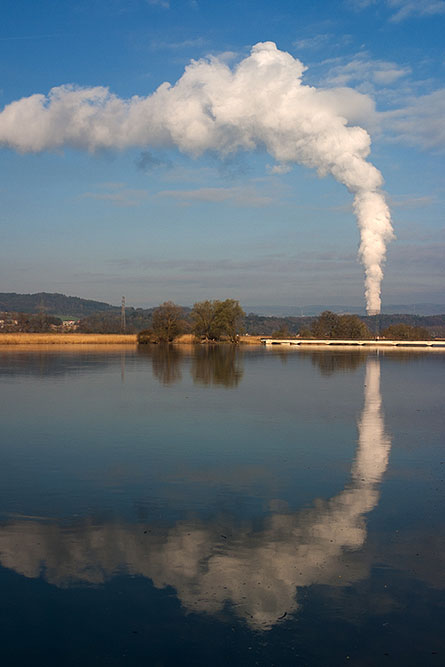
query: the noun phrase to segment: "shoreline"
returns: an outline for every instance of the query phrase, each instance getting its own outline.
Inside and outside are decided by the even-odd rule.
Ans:
[[[137,340],[137,334],[93,334],[71,333],[0,333],[0,346],[17,345],[127,345],[138,345]],[[191,335],[186,334],[180,337],[171,344],[176,345],[199,345],[208,344],[193,340]],[[260,336],[241,336],[239,343],[242,345],[261,345]],[[219,344],[231,344],[225,341],[207,343],[212,345]]]
[[[0,333],[0,346],[13,345],[112,345],[137,345],[137,334],[87,334],[65,333]]]
[[[329,340],[267,339],[263,336],[244,336],[239,337],[239,347],[246,347],[281,348],[281,350],[292,348],[319,350],[359,350],[370,349],[388,350],[445,351],[445,341],[376,341],[372,340],[362,341],[357,340],[343,341]],[[99,346],[138,347],[137,334],[91,334],[69,333],[0,333],[0,348],[16,346],[22,347],[31,346]],[[190,335],[183,335],[170,345],[182,347],[209,345],[231,345],[228,341],[210,342],[203,342],[192,340]],[[141,347],[152,347],[150,343]]]

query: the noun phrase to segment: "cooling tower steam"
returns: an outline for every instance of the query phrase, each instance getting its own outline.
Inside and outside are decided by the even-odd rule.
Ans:
[[[368,312],[379,312],[382,271],[387,243],[393,236],[389,210],[381,189],[383,180],[380,172],[366,159],[370,151],[370,137],[363,128],[347,123],[373,106],[369,98],[350,89],[320,89],[301,83],[305,66],[290,54],[279,50],[273,42],[257,43],[248,55],[232,69],[221,59],[214,57],[191,62],[175,85],[164,83],[150,96],[121,99],[104,87],[80,88],[69,84],[53,88],[48,95],[37,94],[9,103],[0,114],[0,144],[22,152],[36,152],[70,147],[93,152],[100,149],[125,149],[131,147],[173,147],[195,157],[211,149],[223,157],[240,150],[265,149],[276,161],[276,171],[285,170],[296,163],[317,169],[320,176],[330,174],[354,195],[354,208],[361,236],[359,255],[365,270],[366,303]]]

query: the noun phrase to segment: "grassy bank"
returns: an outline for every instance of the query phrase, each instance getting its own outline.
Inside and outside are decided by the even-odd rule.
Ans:
[[[260,345],[261,343],[261,338],[263,338],[263,336],[250,335],[241,335],[239,340],[240,344],[249,345]]]
[[[0,333],[0,346],[5,345],[50,345],[55,344],[59,345],[63,344],[76,345],[96,345],[100,344],[115,345],[128,345],[137,343],[137,338],[136,334],[92,334],[70,333]],[[192,334],[184,334],[176,339],[173,343],[183,345],[200,344]],[[240,336],[240,344],[260,345],[260,336]]]
[[[56,333],[4,333],[0,335],[0,345],[48,345],[55,344],[59,345],[64,344],[76,345],[91,344],[104,344],[123,345],[136,344],[136,335],[130,334],[86,334],[68,333],[64,334]]]

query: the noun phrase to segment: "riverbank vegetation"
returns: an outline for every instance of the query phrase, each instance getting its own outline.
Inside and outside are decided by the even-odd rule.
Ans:
[[[136,344],[137,340],[136,335],[132,334],[123,335],[119,334],[90,334],[68,333],[0,333],[0,345],[59,345],[63,344],[74,345],[120,344]]]
[[[333,313],[327,317],[328,310],[320,316],[282,317],[264,316],[253,313],[244,314],[238,301],[233,299],[199,301],[192,307],[183,307],[168,301],[157,308],[141,308],[125,307],[125,320],[120,308],[102,303],[83,300],[72,297],[49,299],[51,295],[41,294],[37,295],[12,295],[16,297],[37,297],[33,299],[5,299],[4,304],[33,308],[36,312],[0,311],[0,333],[59,333],[64,335],[75,332],[81,334],[136,334],[143,332],[147,340],[172,341],[185,334],[194,335],[200,340],[214,341],[225,340],[236,340],[241,333],[251,336],[267,336],[277,338],[292,338],[329,337],[352,338],[384,336],[388,338],[415,339],[433,337],[445,337],[445,315],[422,316],[409,314],[385,314],[370,316]],[[165,323],[166,304],[177,313],[169,325]],[[68,307],[76,311],[76,316],[67,314]],[[55,314],[55,307],[61,307],[61,313]],[[52,295],[59,298],[64,295]]]
[[[216,342],[225,341],[233,343],[238,342],[239,336],[243,330],[243,320],[245,315],[237,300],[227,299],[223,301],[216,300],[212,301],[208,300],[195,303],[192,310],[186,315],[181,307],[171,302],[166,302],[162,304],[153,312],[151,328],[141,331],[138,335],[138,344],[174,342],[183,333],[192,334],[197,342]]]
[[[432,337],[425,327],[413,326],[401,323],[399,324],[394,324],[381,331],[381,337],[392,340],[410,340],[414,341],[423,340],[430,340]]]
[[[325,311],[314,321],[311,327],[311,337],[322,339],[369,339],[373,337],[369,328],[357,315],[338,315],[330,311]]]

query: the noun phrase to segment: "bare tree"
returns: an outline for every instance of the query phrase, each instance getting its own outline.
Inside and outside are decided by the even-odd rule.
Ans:
[[[153,313],[153,332],[160,342],[172,342],[177,336],[181,334],[184,329],[183,312],[182,308],[170,301],[167,301],[160,305]]]
[[[209,340],[219,340],[224,337],[229,339],[232,342],[236,342],[238,335],[241,331],[243,319],[245,315],[237,300],[227,299],[224,301],[206,301],[195,303],[191,315],[194,324],[192,329],[196,336]]]

